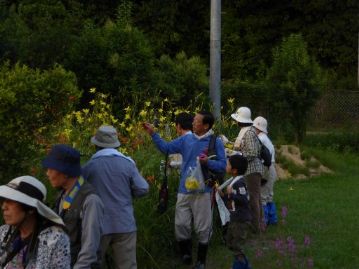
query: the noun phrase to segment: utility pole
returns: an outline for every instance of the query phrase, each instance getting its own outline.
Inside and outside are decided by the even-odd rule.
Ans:
[[[220,86],[221,82],[221,0],[211,0],[210,39],[210,96],[214,109],[214,116],[216,120],[220,120],[221,116],[221,90]]]

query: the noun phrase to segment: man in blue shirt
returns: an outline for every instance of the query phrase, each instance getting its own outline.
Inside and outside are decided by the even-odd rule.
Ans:
[[[112,126],[101,126],[97,131],[96,135],[90,140],[96,146],[97,151],[83,167],[83,177],[95,187],[104,204],[104,229],[101,242],[102,260],[104,263],[106,251],[109,245],[112,247],[114,261],[116,268],[127,269],[137,269],[136,254],[136,239],[137,231],[132,200],[135,197],[140,197],[146,195],[149,190],[149,186],[146,180],[140,174],[133,160],[116,150],[120,145],[116,129]]]
[[[214,123],[214,118],[212,114],[208,112],[203,111],[196,114],[193,121],[193,133],[179,137],[169,142],[164,141],[154,130],[151,124],[147,123],[143,125],[147,133],[151,135],[153,141],[158,149],[165,154],[181,153],[183,160],[181,167],[181,174],[176,205],[175,220],[175,234],[180,247],[181,252],[184,263],[189,264],[192,262],[192,242],[191,244],[192,221],[198,237],[198,251],[196,269],[204,269],[208,246],[212,228],[212,217],[210,192],[213,190],[207,185],[204,190],[199,192],[193,192],[187,189],[185,185],[186,179],[189,170],[196,167],[198,157],[202,166],[208,166],[208,168],[217,172],[225,172],[226,164],[225,150],[222,141],[216,137],[215,149],[216,153],[216,159],[209,159],[206,155],[211,137],[213,133],[212,127]]]

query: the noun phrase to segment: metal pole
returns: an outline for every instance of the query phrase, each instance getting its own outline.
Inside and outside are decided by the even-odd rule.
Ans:
[[[217,120],[220,120],[221,112],[221,91],[220,87],[221,77],[221,0],[211,0],[211,10],[210,33],[210,97],[213,104],[214,110],[214,115]]]

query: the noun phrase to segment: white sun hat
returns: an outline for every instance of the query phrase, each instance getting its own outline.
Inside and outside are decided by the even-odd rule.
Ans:
[[[36,208],[38,213],[45,218],[57,224],[64,226],[64,223],[60,216],[59,216],[52,210],[44,204],[46,197],[47,192],[45,186],[37,179],[31,176],[22,176],[11,180],[8,184],[0,186],[0,198],[6,199],[14,201]]]
[[[265,133],[268,133],[267,128],[267,121],[264,117],[260,116],[259,116],[255,118],[253,122],[253,126],[257,129]]]
[[[251,110],[247,107],[239,107],[235,113],[231,114],[231,117],[238,122],[243,123],[252,123],[253,121],[251,119]]]

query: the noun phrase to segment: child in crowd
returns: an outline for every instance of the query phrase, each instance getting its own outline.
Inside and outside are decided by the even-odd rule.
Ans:
[[[226,243],[230,250],[232,250],[234,254],[234,261],[231,269],[250,269],[250,266],[246,257],[243,252],[242,247],[252,227],[251,220],[252,219],[249,206],[249,196],[243,175],[244,175],[248,165],[247,159],[241,155],[231,155],[227,163],[226,172],[233,176],[225,182],[230,182],[225,193],[219,188],[217,190],[225,202],[230,213],[230,220],[226,236]]]

